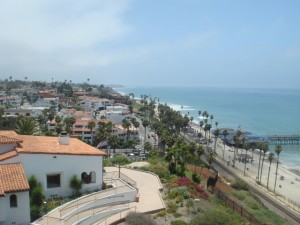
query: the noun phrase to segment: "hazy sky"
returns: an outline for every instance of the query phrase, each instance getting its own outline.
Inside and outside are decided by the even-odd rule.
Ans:
[[[0,78],[4,79],[11,76],[15,79],[22,79],[26,76],[31,80],[51,81],[52,76],[57,81],[70,80],[77,82],[85,82],[89,77],[90,83],[105,84],[142,85],[202,86],[249,87],[284,87],[299,88],[300,81],[300,0],[147,0],[0,0]]]

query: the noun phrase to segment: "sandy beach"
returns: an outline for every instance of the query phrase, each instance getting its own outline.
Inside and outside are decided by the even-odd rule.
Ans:
[[[292,207],[298,211],[300,211],[300,171],[291,168],[286,165],[279,163],[277,180],[276,189],[276,198],[284,202]],[[273,160],[270,171],[269,182],[269,189],[267,189],[267,182],[269,167],[270,164],[268,160],[266,154],[264,162],[262,174],[261,185],[256,185],[263,189],[267,193],[274,196],[274,188],[276,172],[276,160]],[[224,148],[223,141],[218,137],[216,151],[218,155],[217,159],[227,165],[232,166],[233,162],[234,154],[234,148],[229,146],[225,145],[225,151]],[[246,164],[245,177],[251,182],[256,183],[258,174],[259,152],[254,151],[253,156],[253,161],[249,160]],[[236,171],[240,173],[240,174],[244,174],[245,163],[236,159],[235,165]],[[238,154],[246,154],[246,151],[242,149],[238,149]],[[248,159],[252,157],[252,152],[250,149],[247,154],[248,155]],[[199,126],[192,126],[197,131],[195,132],[199,132]],[[209,145],[213,148],[214,146],[214,142]],[[214,140],[213,136],[212,138],[213,142]],[[224,152],[224,158],[222,157]]]

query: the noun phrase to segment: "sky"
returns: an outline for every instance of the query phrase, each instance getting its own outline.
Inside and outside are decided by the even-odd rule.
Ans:
[[[294,0],[138,0],[0,0],[0,80],[10,78],[24,80],[26,76],[31,81],[59,81],[70,80],[77,83],[85,82],[89,79],[90,83],[107,85],[114,84],[129,86],[183,86],[280,88],[300,88],[300,0]]]

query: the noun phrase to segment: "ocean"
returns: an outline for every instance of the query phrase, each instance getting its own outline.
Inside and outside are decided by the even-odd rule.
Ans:
[[[199,124],[199,120],[198,111],[205,111],[214,116],[213,123],[213,128],[215,128],[215,122],[218,122],[218,128],[231,128],[236,129],[239,127],[242,129],[258,135],[263,135],[300,134],[300,89],[255,89],[225,88],[181,87],[123,87],[115,90],[124,94],[134,93],[135,98],[140,98],[140,96],[145,94],[149,96],[159,98],[160,103],[165,103],[174,109],[193,117],[196,123]],[[283,151],[280,155],[280,160],[289,167],[300,170],[300,145],[283,145]],[[274,150],[274,146],[269,146],[270,151]]]

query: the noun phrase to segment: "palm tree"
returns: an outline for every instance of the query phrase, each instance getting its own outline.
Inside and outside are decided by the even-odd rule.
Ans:
[[[130,134],[130,130],[131,124],[129,120],[125,119],[123,119],[122,122],[122,127],[127,130],[127,141],[129,141]]]
[[[278,170],[279,160],[279,156],[282,150],[282,146],[280,145],[276,145],[275,150],[276,155],[277,153],[277,158],[276,173],[275,179],[274,190],[274,194],[275,192],[277,180]]]
[[[208,153],[206,157],[207,160],[209,164],[210,168],[211,168],[213,162],[214,162],[217,155],[217,153],[213,151],[208,151]]]
[[[229,133],[227,129],[223,130],[223,133],[222,133],[224,137],[224,141],[223,139],[224,143],[224,147],[223,154],[223,158],[224,160],[225,149],[226,141],[226,137],[227,137]]]
[[[274,158],[274,153],[270,153],[268,157],[268,159],[270,163],[268,172],[267,185],[267,190],[268,188],[269,182],[269,178],[271,166],[272,162]]]
[[[235,143],[234,158],[233,162],[233,166],[235,166],[236,156],[236,154],[238,150],[239,142],[239,138],[237,134],[233,136],[233,142]]]
[[[204,149],[203,145],[198,145],[197,149],[196,150],[197,155],[199,160],[201,160],[201,157],[204,153]],[[201,168],[200,175],[201,175],[202,170]]]
[[[36,123],[34,119],[30,117],[20,117],[16,123],[15,129],[16,133],[23,135],[32,135],[37,132],[37,128]]]
[[[112,146],[110,147],[113,148],[113,152],[115,155],[115,149],[119,146],[120,142],[119,138],[118,137],[114,135],[110,135],[108,139],[108,145]]]
[[[147,120],[145,118],[142,122],[142,124],[144,128],[144,146],[145,146],[146,140],[146,136],[147,128],[150,124],[151,123]],[[144,154],[145,152],[145,148],[144,149]]]
[[[219,122],[215,122],[216,129],[218,126]]]
[[[214,146],[214,152],[216,152],[216,150],[217,140],[220,134],[220,130],[218,129],[216,129],[213,134],[214,134],[215,139]]]
[[[268,150],[268,146],[265,142],[264,144],[263,147],[262,151],[263,149],[263,156],[261,168],[260,177],[260,181],[261,183],[262,175],[262,174],[264,162],[265,155]]]
[[[248,158],[248,154],[247,156],[248,151],[250,148],[250,146],[248,142],[244,142],[243,147],[245,149],[246,153],[245,161],[244,170],[244,175],[245,177],[246,166]]]
[[[194,155],[195,157],[196,147],[197,149],[196,144],[195,142],[191,142],[188,146],[189,156],[189,158],[193,160],[195,168],[195,174],[196,172],[196,161]]]
[[[199,123],[200,129],[200,133],[202,130],[202,126],[203,128],[204,123],[205,122],[201,121]]]
[[[214,118],[214,116],[213,115],[210,115],[211,123],[212,126],[212,122]]]
[[[261,176],[260,172],[261,160],[261,156],[262,152],[265,147],[265,143],[263,142],[259,142],[258,145],[259,151],[260,149],[260,154],[258,168],[258,177],[257,175],[258,182],[260,179],[260,174]]]
[[[95,121],[91,120],[87,123],[89,124],[86,126],[90,129],[91,135],[91,139],[90,143],[92,146],[93,142],[93,129],[94,129],[96,125]]]

